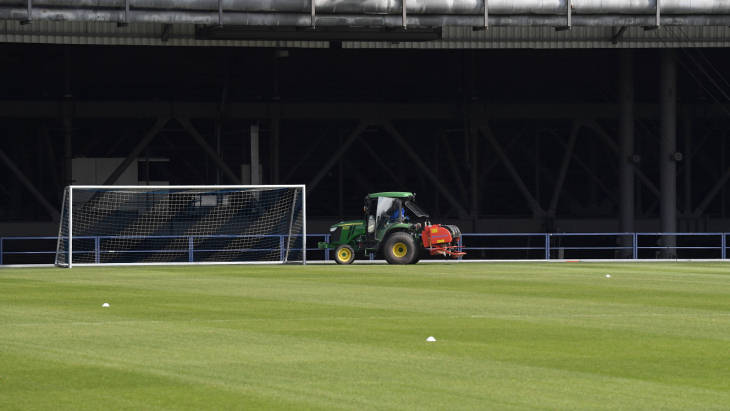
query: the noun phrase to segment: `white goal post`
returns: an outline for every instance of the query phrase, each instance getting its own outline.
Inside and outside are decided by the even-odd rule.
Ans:
[[[71,185],[65,188],[57,244],[55,265],[65,267],[88,265],[216,264],[293,263],[306,264],[306,190],[304,185],[118,186]]]

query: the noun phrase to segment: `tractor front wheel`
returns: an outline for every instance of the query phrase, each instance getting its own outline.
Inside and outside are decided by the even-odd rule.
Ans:
[[[354,261],[355,253],[352,246],[344,244],[337,247],[335,251],[335,260],[337,264],[350,264]]]
[[[383,251],[386,261],[391,264],[412,264],[417,257],[418,250],[414,238],[406,232],[396,232],[389,236],[383,246]]]

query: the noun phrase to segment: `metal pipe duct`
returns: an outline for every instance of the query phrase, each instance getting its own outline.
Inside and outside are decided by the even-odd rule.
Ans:
[[[224,25],[304,27],[311,27],[310,14],[256,13],[242,13],[230,12],[223,14],[222,22]],[[140,11],[135,9],[129,13],[127,23],[152,23],[218,25],[218,13],[208,12]],[[124,10],[106,10],[63,9],[33,8],[32,20],[71,21],[100,21],[115,22],[124,21]],[[390,15],[347,15],[325,16],[316,16],[316,26],[341,27],[402,27],[402,16]],[[599,15],[579,16],[573,15],[572,26],[653,26],[656,21],[653,16],[641,15]],[[437,15],[429,16],[409,15],[407,21],[408,27],[483,26],[483,18],[478,16],[452,15]],[[489,15],[489,26],[544,26],[557,27],[565,25],[565,16],[531,16],[527,15],[503,16]],[[730,25],[730,15],[686,15],[682,16],[664,16],[661,21],[662,25],[694,25],[715,26]],[[25,20],[27,16],[26,8],[14,8],[0,7],[0,20]]]
[[[315,27],[403,27],[405,22],[408,27],[484,26],[484,0],[407,0],[406,22],[402,13],[402,0],[316,0],[316,11],[313,22],[310,0],[223,0],[223,13],[218,13],[218,0],[130,0],[131,11],[125,15],[125,0],[32,0],[32,14],[29,19],[27,0],[0,0],[0,20],[94,21],[181,24],[263,26],[311,27],[314,22]],[[572,0],[570,23],[567,23],[567,0],[489,0],[489,26],[500,26],[652,26],[657,25],[656,0]],[[730,0],[661,0],[660,21],[662,25],[730,25]]]
[[[315,0],[317,14],[396,14],[402,12],[402,0]],[[573,14],[656,14],[657,0],[572,0]],[[568,0],[489,0],[489,14],[566,14]],[[484,0],[407,0],[407,14],[483,14]],[[223,11],[291,13],[309,13],[311,9],[310,0],[223,0]],[[730,14],[730,0],[660,0],[661,14]],[[129,0],[131,8],[138,9],[177,11],[218,11],[219,0]],[[50,7],[108,9],[124,9],[126,0],[33,0],[33,7]],[[0,0],[0,5],[22,7],[27,6],[27,0]]]

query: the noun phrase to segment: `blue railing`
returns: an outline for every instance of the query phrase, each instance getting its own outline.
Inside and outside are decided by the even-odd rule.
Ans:
[[[286,249],[285,242],[288,235],[213,235],[191,236],[177,236],[167,235],[165,236],[73,236],[74,243],[85,240],[93,241],[93,248],[82,248],[74,246],[73,256],[93,254],[95,263],[100,263],[104,254],[113,254],[117,255],[139,253],[170,253],[187,254],[187,262],[195,262],[195,253],[228,251],[237,252],[273,252],[278,251],[280,261],[284,261]],[[57,236],[13,236],[11,237],[0,237],[0,265],[7,264],[7,257],[14,256],[41,256],[50,254],[55,256]],[[158,239],[184,239],[187,246],[183,249],[158,249],[122,250],[106,249],[102,248],[102,240],[155,240]],[[240,248],[236,249],[204,248],[195,248],[196,240],[221,239],[230,239],[233,238],[270,238],[277,239],[277,248]],[[309,245],[312,239],[317,239],[329,242],[330,234],[307,234],[307,252],[319,250],[314,242],[314,247]],[[31,245],[46,241],[46,247]],[[290,248],[290,251],[302,251],[301,247]],[[329,260],[329,250],[325,250],[325,260]],[[17,249],[21,244],[27,248]],[[52,263],[54,259],[50,259],[47,263]],[[295,235],[296,238],[302,235]]]
[[[661,258],[664,253],[668,252],[678,258],[690,258],[727,259],[727,233],[690,233],[670,232],[612,233],[464,233],[460,244],[468,255],[480,254],[489,259],[485,254],[519,252],[528,253],[533,258],[511,258],[515,259],[564,259],[579,258],[580,254],[593,256],[588,258],[601,258],[595,256],[601,254],[606,255],[613,254],[602,258],[645,259]],[[498,245],[490,245],[489,239],[497,239]],[[480,240],[488,245],[475,245]],[[666,239],[674,240],[671,245]],[[688,254],[683,257],[678,254]]]
[[[647,232],[643,233],[464,233],[459,243],[467,254],[463,259],[508,259],[512,260],[539,259],[549,260],[560,259],[614,259],[618,258],[637,259],[654,259],[666,256],[667,252],[678,258],[700,258],[726,260],[727,256],[727,241],[729,233],[674,233]],[[56,236],[44,236],[38,237],[17,236],[13,237],[0,237],[0,264],[11,264],[24,258],[21,263],[53,262],[53,258],[48,256],[56,253]],[[125,236],[124,239],[160,239],[187,238],[186,247],[172,251],[187,255],[187,261],[195,262],[195,253],[225,251],[217,248],[195,248],[196,241],[209,239],[254,237],[259,238],[278,238],[277,247],[233,250],[241,252],[280,252],[280,260],[284,259],[286,235],[212,235],[208,236]],[[132,251],[124,250],[105,250],[102,246],[103,239],[121,239],[113,236],[78,236],[73,240],[93,240],[93,248],[75,249],[74,254],[94,254],[94,262],[100,262],[104,253],[121,254],[127,252],[162,252],[154,249]],[[318,250],[315,240],[330,242],[330,234],[307,234],[307,246],[308,260],[331,260],[330,250]],[[302,251],[298,248],[293,251]]]

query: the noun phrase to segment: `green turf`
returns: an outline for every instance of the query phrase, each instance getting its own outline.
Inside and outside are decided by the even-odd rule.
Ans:
[[[43,269],[0,269],[0,409],[339,409],[728,409],[730,402],[730,264],[678,264],[518,263],[396,266],[224,266]],[[435,336],[438,342],[426,343],[426,337]]]

